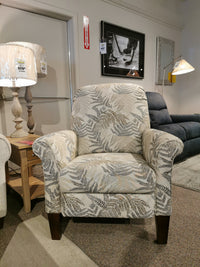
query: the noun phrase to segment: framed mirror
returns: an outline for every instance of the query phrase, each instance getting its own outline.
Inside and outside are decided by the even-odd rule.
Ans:
[[[175,42],[171,40],[161,37],[157,37],[156,40],[156,51],[157,55],[156,64],[156,84],[158,85],[162,85],[163,83],[163,74],[164,76],[164,85],[172,85],[172,84],[168,79],[168,73],[172,71],[174,60],[174,54]],[[165,68],[165,72],[164,70]]]

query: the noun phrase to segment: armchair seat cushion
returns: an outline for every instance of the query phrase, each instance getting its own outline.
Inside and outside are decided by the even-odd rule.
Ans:
[[[66,167],[62,169],[59,178],[60,190],[64,193],[102,193],[150,193],[155,191],[156,176],[153,170],[144,159],[142,155],[138,154],[124,153],[92,153],[94,154],[81,155],[72,160]]]

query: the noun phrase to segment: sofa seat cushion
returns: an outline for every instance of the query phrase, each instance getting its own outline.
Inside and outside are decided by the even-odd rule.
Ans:
[[[61,171],[59,179],[60,188],[63,193],[69,192],[108,193],[149,193],[154,191],[155,187],[155,174],[153,170],[146,162],[142,156],[138,154],[124,153],[96,153],[92,154],[88,154],[79,156],[74,159],[64,168]]]
[[[200,123],[198,122],[191,121],[189,122],[184,122],[178,123],[185,131],[187,140],[195,138],[200,137]]]
[[[200,135],[200,123],[191,121],[191,122],[173,123],[172,124],[160,125],[156,127],[158,129],[172,134],[178,137],[184,142],[184,141],[199,137]]]
[[[178,124],[180,123],[174,123],[172,124],[160,125],[155,128],[169,133],[175,135],[175,136],[180,138],[183,142],[187,140],[186,133],[184,129],[181,125]]]

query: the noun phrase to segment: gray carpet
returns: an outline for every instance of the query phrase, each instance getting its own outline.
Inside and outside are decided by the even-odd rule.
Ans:
[[[190,190],[175,186],[172,186],[172,203],[173,211],[170,222],[169,238],[167,246],[154,244],[155,236],[155,224],[154,219],[142,220],[120,221],[115,221],[109,220],[105,221],[99,220],[92,220],[75,222],[71,219],[68,226],[64,217],[62,223],[62,227],[65,239],[72,241],[76,246],[94,262],[101,267],[166,267],[180,266],[187,267],[200,267],[200,193]],[[32,213],[26,215],[23,210],[21,198],[11,191],[8,194],[8,213],[5,220],[4,228],[0,232],[0,258],[5,259],[8,248],[19,229],[23,230],[22,221],[28,222],[27,220],[42,215],[46,220],[46,215],[44,211],[44,200],[38,200],[32,201],[33,206]],[[37,241],[29,231],[28,241],[24,239],[22,243],[30,245],[31,255],[37,255],[38,259],[42,263],[44,259],[48,256],[48,245],[44,245],[40,243],[36,246]],[[32,256],[29,257],[26,252],[26,259],[29,259],[29,265],[24,264],[21,266],[33,266]],[[46,225],[46,230],[49,236],[49,229]],[[53,250],[55,254],[52,258],[56,257],[56,250]],[[42,267],[51,266],[43,264]],[[25,262],[22,255],[22,263]],[[69,252],[66,247],[66,254]],[[17,266],[14,264],[8,267]],[[37,253],[38,249],[42,253]],[[52,257],[47,260],[51,261]],[[180,168],[181,173],[183,168]]]
[[[82,223],[78,223],[70,222],[65,231],[65,235],[77,245],[94,261],[101,267],[167,267],[179,266],[186,267],[200,267],[200,193],[174,186],[173,187],[173,211],[170,222],[169,238],[167,246],[159,245],[153,243],[156,237],[155,232],[155,226],[154,219],[132,221],[128,224]]]

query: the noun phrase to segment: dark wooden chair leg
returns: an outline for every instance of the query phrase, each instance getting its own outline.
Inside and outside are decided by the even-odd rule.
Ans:
[[[159,244],[167,244],[168,236],[168,232],[169,226],[170,216],[155,216],[156,224],[157,240],[155,241]]]
[[[60,217],[60,213],[48,213],[48,217],[50,229],[52,240],[60,240],[61,236],[61,230]]]
[[[0,229],[2,229],[4,224],[4,218],[6,217],[1,217],[0,220]]]

